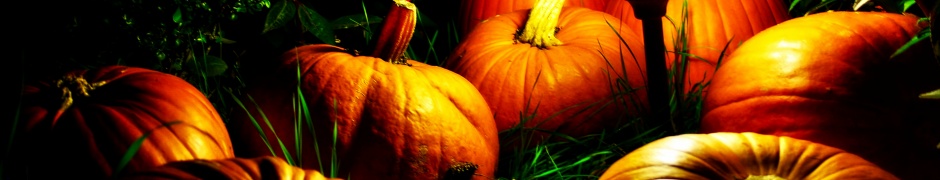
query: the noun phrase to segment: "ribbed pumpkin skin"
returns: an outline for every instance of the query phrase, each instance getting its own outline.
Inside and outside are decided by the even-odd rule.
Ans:
[[[765,29],[790,19],[784,2],[777,0],[687,0],[688,19],[685,28],[689,53],[700,58],[689,58],[685,87],[687,92],[694,84],[701,82],[708,82],[714,74],[715,68],[723,49],[727,44],[729,49],[725,50],[725,56],[735,51],[740,43],[744,42],[752,36]],[[683,0],[669,0],[666,11],[666,15],[663,19],[663,33],[666,50],[670,52],[675,52],[675,47],[678,36],[678,29],[682,27]],[[642,22],[634,16],[634,8],[625,0],[609,0],[604,11],[624,21],[624,28],[634,29],[639,36],[643,39]],[[673,53],[667,53],[667,66],[672,66],[675,57]],[[669,21],[666,17],[671,18],[674,22]]]
[[[534,118],[525,123],[525,127],[534,127],[540,123],[539,128],[565,133],[576,137],[598,132],[605,127],[614,127],[626,108],[635,116],[638,111],[630,107],[625,107],[614,96],[614,82],[619,76],[635,88],[640,88],[635,95],[627,98],[635,100],[645,108],[646,100],[644,80],[645,59],[642,43],[630,30],[617,28],[620,20],[602,12],[578,7],[564,7],[561,12],[556,36],[563,44],[542,49],[516,41],[516,31],[523,27],[529,11],[519,11],[495,17],[481,24],[454,50],[445,67],[465,77],[476,86],[494,111],[498,129],[502,131],[513,127],[520,123],[520,112],[527,116],[535,112]],[[619,33],[632,50],[635,59],[614,31]]]
[[[701,132],[754,132],[799,138],[840,148],[863,157],[904,179],[938,179],[937,173],[923,173],[940,166],[940,154],[935,148],[917,139],[914,134],[927,122],[935,121],[940,108],[914,105],[927,103],[917,99],[918,94],[940,88],[940,66],[933,62],[928,43],[918,44],[894,59],[889,59],[890,55],[907,42],[922,28],[917,25],[917,17],[895,14],[866,12],[830,12],[815,14],[791,20],[763,31],[743,44],[718,71],[705,98]],[[926,175],[934,177],[916,177],[920,175]]]
[[[631,152],[616,162],[601,176],[600,180],[622,180],[677,179],[690,180],[745,179],[752,175],[757,176],[773,175],[786,179],[833,179],[897,180],[898,178],[860,157],[836,148],[808,141],[784,136],[782,137],[752,133],[723,133],[705,134],[685,134],[667,137],[649,143]]]
[[[96,69],[70,72],[72,76],[83,78],[91,83],[106,82],[103,86],[90,90],[88,97],[81,98],[78,92],[72,90],[73,104],[56,117],[62,102],[63,90],[52,81],[44,81],[26,85],[24,90],[19,139],[15,140],[14,150],[23,153],[13,160],[26,161],[9,168],[28,168],[29,179],[106,179],[111,176],[128,147],[145,133],[151,133],[145,140],[137,153],[123,171],[130,172],[158,166],[168,162],[197,159],[222,159],[234,157],[229,135],[219,115],[204,94],[184,80],[169,74],[141,68],[118,66],[107,66]],[[167,126],[162,124],[180,122]],[[14,174],[20,171],[6,171]],[[62,173],[65,168],[70,173]]]
[[[329,172],[334,123],[337,130],[336,150],[340,167],[338,171],[343,179],[350,173],[352,179],[440,179],[450,167],[467,163],[478,165],[476,178],[493,177],[497,162],[499,143],[492,113],[483,98],[475,88],[461,76],[442,68],[408,60],[413,66],[395,65],[374,57],[349,55],[343,48],[326,45],[305,45],[286,52],[282,58],[283,66],[273,77],[260,79],[268,84],[249,85],[249,93],[258,105],[245,101],[252,116],[260,121],[263,117],[254,109],[259,106],[293,157],[297,156],[294,134],[294,128],[302,130],[302,168]],[[265,146],[257,131],[242,110],[232,118],[234,128],[240,131],[236,146],[240,157],[272,155]],[[312,123],[318,139],[312,136],[306,121],[301,122],[302,127],[295,126],[295,104],[291,99],[297,91],[297,65],[299,61],[300,89],[311,114]],[[278,157],[284,157],[278,145],[273,132],[261,121],[262,128]],[[319,167],[314,141],[318,140],[321,160],[325,167]]]
[[[530,9],[534,6],[536,0],[461,0],[460,8],[458,16],[458,22],[461,34],[466,35],[475,28],[477,24],[491,17],[501,14],[514,12],[514,11]],[[583,7],[595,10],[602,11],[605,9],[606,0],[566,0],[565,2],[566,6],[579,7]]]
[[[251,180],[336,180],[339,179],[327,178],[321,173],[315,170],[307,170],[289,165],[286,161],[280,158],[269,156],[264,157],[244,158],[235,158],[216,160],[195,160],[172,162],[159,167],[144,170],[126,176],[122,176],[121,179],[134,180],[172,180],[195,179],[212,179]]]

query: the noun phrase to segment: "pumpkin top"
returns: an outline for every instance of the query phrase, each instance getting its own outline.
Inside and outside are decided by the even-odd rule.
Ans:
[[[562,43],[559,39],[554,36],[557,31],[558,21],[565,0],[537,0],[533,8],[531,9],[529,17],[521,34],[517,38],[520,42],[529,43],[538,48],[545,48],[551,46],[561,45]]]
[[[837,148],[804,140],[781,136],[766,135],[747,132],[742,133],[720,132],[708,134],[686,134],[668,137],[657,140],[633,151],[611,166],[600,179],[750,179],[758,180],[765,179],[897,179],[898,178],[860,157]]]

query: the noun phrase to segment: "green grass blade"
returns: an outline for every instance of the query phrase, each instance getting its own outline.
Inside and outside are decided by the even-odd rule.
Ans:
[[[893,59],[897,56],[902,54],[908,50],[912,46],[925,40],[929,40],[931,35],[931,30],[930,32],[929,28],[926,28],[922,30],[909,41],[903,45],[893,53],[890,57],[890,59]]]
[[[152,133],[158,129],[163,128],[169,127],[169,126],[182,123],[181,121],[173,121],[171,122],[164,123],[154,129],[144,133],[141,137],[137,138],[128,148],[127,150],[123,155],[117,166],[114,171],[115,175],[122,173],[124,168],[126,167],[137,153],[141,147],[143,143]]]

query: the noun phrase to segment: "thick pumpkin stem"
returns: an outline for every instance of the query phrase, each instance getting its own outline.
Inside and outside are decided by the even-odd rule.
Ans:
[[[106,81],[97,82],[93,83],[89,83],[87,80],[80,76],[72,75],[67,75],[61,79],[55,81],[57,87],[62,90],[62,104],[56,116],[57,120],[59,115],[66,109],[70,107],[74,102],[74,98],[89,97],[89,92],[93,90],[106,84]]]
[[[555,37],[560,14],[565,1],[566,0],[537,0],[536,3],[531,10],[527,21],[521,34],[517,38],[520,42],[527,43],[539,48],[546,48],[550,46],[557,46],[563,43]]]
[[[413,35],[416,24],[416,6],[412,3],[406,0],[394,0],[395,4],[388,13],[382,28],[381,34],[378,38],[375,50],[373,53],[373,57],[378,57],[395,64],[409,65],[404,57],[404,54]]]

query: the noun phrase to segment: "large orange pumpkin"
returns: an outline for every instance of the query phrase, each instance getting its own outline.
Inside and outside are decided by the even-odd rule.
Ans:
[[[758,134],[757,133],[735,133],[687,134],[666,137],[647,144],[631,152],[610,166],[599,179],[604,180],[641,180],[664,179],[702,180],[712,180],[723,179],[727,180],[830,179],[898,180],[898,178],[874,164],[854,154],[826,145],[789,137]]]
[[[666,9],[666,14],[663,18],[664,43],[668,52],[677,52],[676,45],[696,57],[689,57],[682,87],[687,91],[692,90],[694,84],[708,82],[714,74],[720,56],[726,56],[737,49],[738,45],[764,29],[790,19],[784,2],[779,0],[669,0]],[[606,12],[619,18],[624,21],[623,28],[635,30],[639,37],[643,38],[642,22],[634,16],[634,8],[625,0],[610,0],[607,4]],[[666,60],[669,67],[675,64],[676,53],[667,53]],[[684,32],[686,44],[681,44],[679,32]],[[686,24],[681,24],[684,18],[683,11],[687,11]],[[686,2],[687,8],[682,6]]]
[[[785,22],[761,32],[743,44],[717,72],[704,102],[701,132],[753,132],[793,137],[833,146],[861,156],[905,179],[925,179],[922,175],[931,176],[927,179],[940,179],[937,173],[926,173],[940,167],[940,153],[929,143],[919,142],[914,134],[926,123],[936,120],[935,112],[940,112],[940,106],[919,106],[924,100],[918,100],[918,94],[940,88],[940,68],[931,57],[928,43],[917,44],[893,59],[891,55],[923,28],[917,24],[917,17],[886,13],[864,12],[830,12],[810,15]]]
[[[503,131],[520,125],[522,116],[532,116],[522,125],[568,134],[576,137],[598,132],[606,127],[614,127],[624,116],[625,108],[635,116],[646,103],[644,81],[645,58],[641,41],[631,30],[619,28],[620,20],[602,12],[579,7],[560,7],[561,1],[543,0],[549,6],[535,5],[536,9],[526,10],[496,16],[480,24],[453,52],[444,66],[465,77],[478,88],[494,111],[498,130]],[[618,78],[622,79],[621,83],[627,84],[639,90],[629,94],[617,84]],[[624,102],[619,102],[620,98],[626,99],[628,104],[636,103],[640,106],[623,107]],[[553,12],[557,14],[546,15],[541,12]],[[614,95],[621,92],[625,95]]]
[[[184,80],[172,75],[141,68],[118,66],[107,66],[95,69],[73,71],[58,79],[27,84],[24,89],[22,111],[13,146],[16,155],[6,172],[15,174],[26,173],[28,179],[106,179],[116,173],[125,154],[139,138],[146,137],[121,172],[130,172],[162,165],[174,161],[198,159],[222,159],[234,157],[229,136],[224,124],[216,110],[201,92]]]
[[[135,180],[173,180],[196,179],[263,180],[337,180],[339,179],[327,178],[320,172],[315,170],[306,170],[290,165],[283,159],[270,156],[261,156],[263,157],[245,158],[235,158],[215,160],[193,160],[172,162],[161,166],[144,170],[120,177],[120,179]]]
[[[475,28],[477,24],[491,17],[498,15],[521,10],[531,9],[536,0],[461,0],[457,19],[461,34],[466,35]],[[607,0],[567,0],[565,5],[575,7],[583,7],[595,10],[601,11],[605,9]]]
[[[412,60],[405,60],[402,56],[414,30],[415,20],[414,4],[406,1],[397,1],[388,15],[374,56],[355,55],[340,47],[322,44],[301,46],[283,54],[281,69],[274,71],[274,75],[248,87],[253,101],[245,101],[249,115],[242,113],[233,118],[233,128],[239,131],[236,149],[245,157],[272,155],[286,157],[279,147],[285,147],[291,157],[297,157],[300,167],[328,172],[338,172],[340,177],[355,179],[437,179],[454,174],[474,175],[474,179],[492,178],[497,164],[499,144],[493,115],[482,96],[466,79],[446,69]],[[331,169],[331,162],[338,163],[337,169]],[[259,127],[254,126],[251,117],[259,122]],[[267,149],[266,140],[275,150]],[[301,103],[307,106],[296,110]]]

